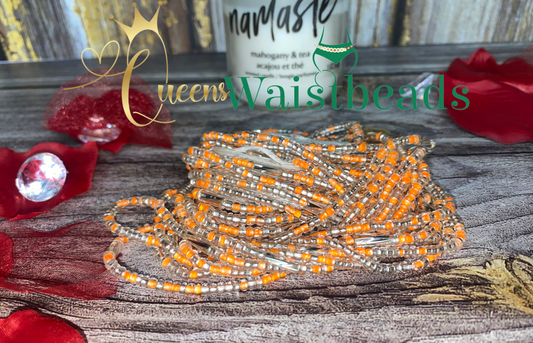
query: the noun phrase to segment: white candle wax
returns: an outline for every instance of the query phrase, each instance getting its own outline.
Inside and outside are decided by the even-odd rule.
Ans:
[[[314,105],[319,102],[308,95],[308,88],[318,83],[323,87],[323,93],[318,96],[327,100],[331,94],[335,76],[326,69],[334,73],[338,77],[342,75],[341,64],[335,64],[321,56],[315,56],[316,68],[313,62],[313,54],[323,34],[322,43],[330,45],[345,43],[349,2],[345,0],[263,0],[259,1],[241,0],[223,0],[223,7],[227,47],[228,70],[238,99],[242,89],[242,83],[234,77],[248,77],[252,97],[258,96],[255,105],[264,106],[267,99],[280,94],[279,89],[274,87],[268,92],[269,86],[276,85],[283,87],[285,94],[285,103],[289,104],[289,108],[295,108],[295,93],[298,89],[299,108],[305,108],[309,100]],[[260,81],[254,77],[268,77],[263,80],[259,92]],[[271,102],[272,107],[279,106],[279,99]],[[247,101],[246,95],[243,91],[241,99]],[[316,88],[312,93],[317,94]],[[293,78],[297,76],[298,82]]]

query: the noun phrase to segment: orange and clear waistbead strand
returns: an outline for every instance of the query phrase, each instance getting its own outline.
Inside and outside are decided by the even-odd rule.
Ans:
[[[181,190],[167,190],[160,199],[145,197],[120,200],[105,214],[106,227],[119,236],[103,256],[108,270],[132,282],[151,288],[190,293],[220,292],[253,289],[292,273],[325,273],[341,269],[367,269],[379,272],[391,272],[422,268],[446,252],[462,248],[465,238],[464,225],[455,213],[455,206],[450,196],[431,181],[428,167],[422,159],[433,149],[433,142],[415,135],[393,138],[379,132],[365,133],[359,123],[347,122],[310,133],[272,129],[261,132],[238,132],[231,135],[214,132],[204,134],[200,147],[191,147],[183,159],[190,170],[190,184]],[[116,259],[122,246],[130,240],[140,241],[154,248],[171,277],[190,281],[182,283],[158,280],[126,270]],[[154,224],[134,229],[120,225],[114,220],[118,209],[130,205],[151,207],[155,210]],[[199,283],[207,275],[217,275],[230,279],[219,283]],[[386,262],[393,257],[397,262]]]

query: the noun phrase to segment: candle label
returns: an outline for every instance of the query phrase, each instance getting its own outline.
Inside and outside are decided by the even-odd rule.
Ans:
[[[225,0],[223,4],[223,12],[226,31],[227,56],[229,75],[236,76],[266,77],[261,86],[257,80],[249,80],[248,84],[254,93],[258,90],[256,102],[270,108],[265,102],[272,97],[269,89],[280,87],[288,89],[293,85],[293,78],[298,77],[301,87],[297,96],[302,103],[320,103],[313,97],[304,90],[313,85],[321,84],[324,98],[332,96],[328,86],[332,85],[342,70],[341,65],[329,58],[318,57],[314,59],[316,44],[321,32],[320,41],[327,43],[339,43],[343,39],[347,19],[349,2],[345,0],[265,0],[252,3],[248,1],[238,0]],[[272,99],[268,102],[277,108],[284,109],[285,107],[281,100]],[[235,81],[234,85],[236,91],[242,90],[243,84]],[[317,74],[317,69],[328,72]]]
[[[246,35],[249,39],[253,36],[257,37],[260,30],[267,28],[269,29],[272,42],[276,41],[275,32],[275,28],[284,30],[288,33],[292,32],[297,33],[302,29],[304,17],[307,13],[312,14],[312,25],[314,37],[317,37],[317,24],[325,24],[330,18],[337,4],[337,0],[329,7],[330,0],[314,0],[308,1],[304,4],[305,0],[298,0],[291,9],[291,5],[283,6],[276,8],[276,0],[271,0],[267,10],[267,5],[261,6],[256,12],[246,11],[239,14],[238,9],[234,8],[229,14],[229,34]]]

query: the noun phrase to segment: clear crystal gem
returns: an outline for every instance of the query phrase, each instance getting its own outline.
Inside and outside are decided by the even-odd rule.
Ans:
[[[49,153],[39,153],[28,158],[19,169],[16,181],[16,185],[20,193],[28,200],[36,202],[41,202],[49,200],[58,194],[64,185],[67,175],[67,171],[62,161],[56,155]]]
[[[80,132],[78,135],[78,139],[86,144],[89,141],[94,141],[99,144],[103,144],[111,142],[118,138],[122,130],[115,125],[107,122],[106,122],[103,117],[93,115],[89,120],[84,128]]]
[[[424,98],[425,89],[429,86],[434,84],[437,78],[437,75],[429,72],[424,72],[407,85],[414,86],[416,92],[416,96],[418,100],[423,100]],[[407,91],[400,97],[410,97],[412,93],[410,88],[403,88]],[[431,90],[429,90],[428,97]]]

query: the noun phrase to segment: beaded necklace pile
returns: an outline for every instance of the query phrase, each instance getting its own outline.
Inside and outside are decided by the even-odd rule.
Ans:
[[[262,288],[266,284],[294,273],[329,273],[336,270],[362,269],[383,273],[398,272],[421,269],[447,252],[461,249],[465,239],[465,230],[451,197],[431,180],[429,166],[422,160],[434,147],[433,141],[415,135],[393,138],[382,132],[364,131],[361,125],[354,121],[317,130],[313,133],[272,129],[260,131],[246,131],[229,134],[214,132],[204,134],[199,146],[190,148],[183,158],[189,170],[190,184],[179,190],[169,189],[159,199],[145,196],[120,200],[109,209],[104,218],[105,224],[117,237],[104,254],[104,262],[109,271],[133,283],[150,288],[196,294],[229,292]],[[124,245],[131,240],[141,242],[154,248],[162,266],[169,272],[169,281],[129,271],[118,263],[117,258]],[[118,224],[115,219],[118,210],[128,206],[151,207],[155,212],[154,223],[136,229]],[[222,281],[211,282],[196,281],[211,275],[223,276]]]

